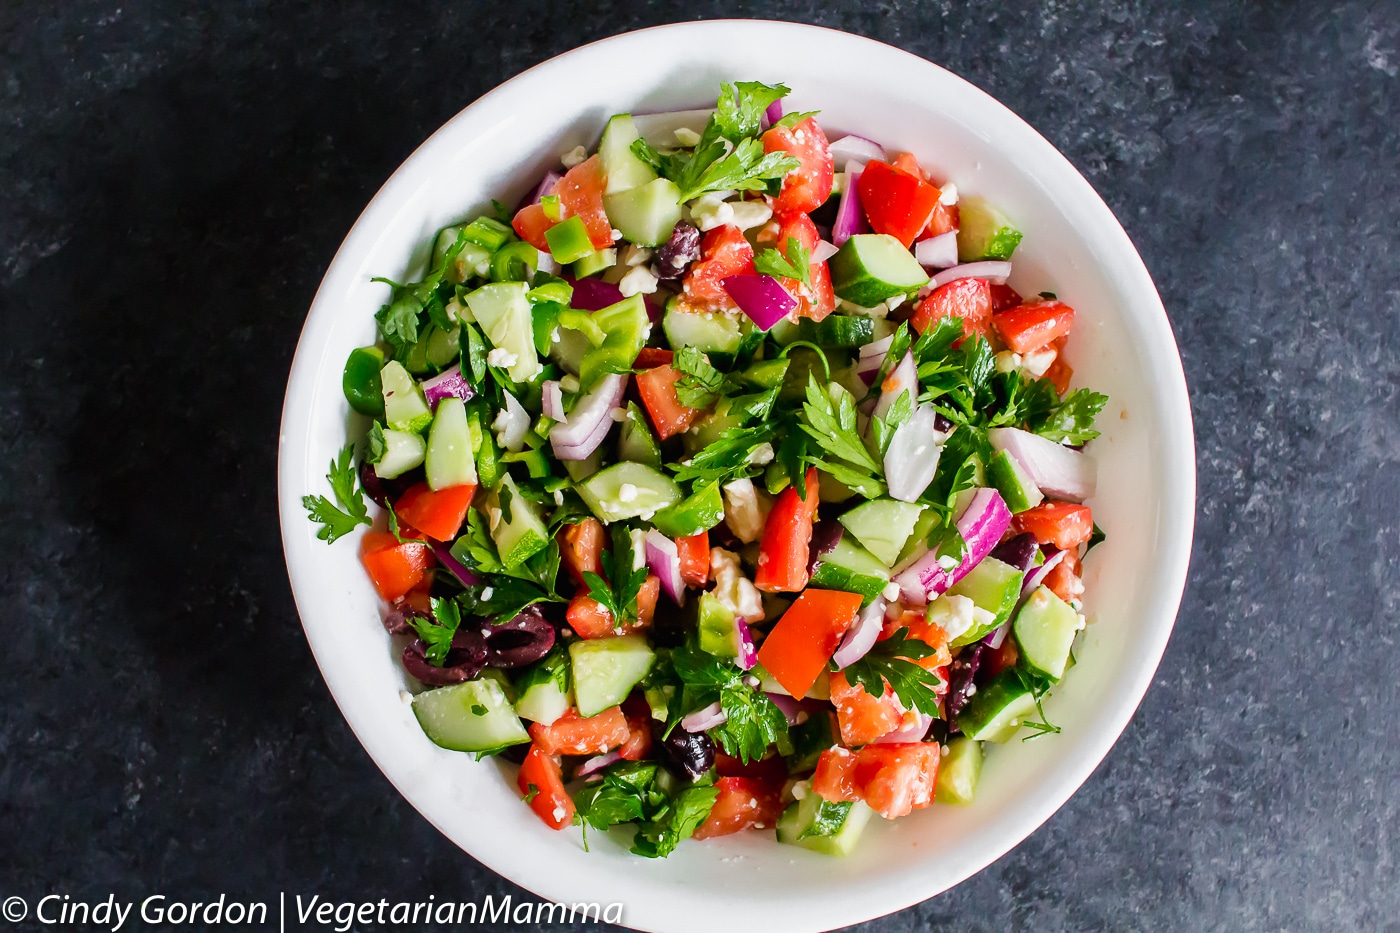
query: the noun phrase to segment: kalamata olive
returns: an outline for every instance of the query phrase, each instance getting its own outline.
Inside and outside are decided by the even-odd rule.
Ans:
[[[480,632],[485,641],[487,650],[485,662],[488,666],[499,668],[516,668],[532,663],[544,657],[554,645],[556,634],[554,626],[548,622],[537,608],[531,606],[523,610],[510,620],[496,624],[485,624]]]
[[[390,635],[413,634],[415,630],[409,621],[410,616],[425,620],[431,618],[430,614],[412,608],[406,605],[401,605],[393,607],[381,621]]]
[[[946,434],[952,431],[955,426],[954,422],[946,416],[940,412],[935,412],[934,428],[941,433]]]
[[[415,639],[405,647],[402,657],[403,666],[408,673],[426,685],[443,686],[465,682],[479,676],[485,665],[487,650],[485,641],[477,630],[459,630],[454,636],[451,647],[441,667],[431,664],[425,657],[426,644],[420,639]]]
[[[680,279],[690,264],[700,256],[701,235],[697,228],[685,222],[681,222],[676,224],[669,239],[657,249],[655,266],[658,277],[664,280]]]
[[[837,521],[832,519],[823,519],[814,526],[809,545],[808,574],[812,575],[827,553],[834,549],[841,542],[845,528]]]
[[[678,776],[694,781],[713,767],[716,747],[707,733],[692,733],[677,725],[662,739],[666,724],[652,720],[653,743],[660,749],[660,757],[663,763]]]
[[[1000,543],[990,552],[990,556],[1023,572],[1029,571],[1038,547],[1034,534],[1021,533]]]
[[[382,508],[387,508],[387,500],[399,498],[407,488],[422,479],[421,470],[416,469],[393,479],[381,479],[376,473],[372,464],[364,461],[359,468],[359,478],[364,491],[374,503]]]
[[[983,643],[979,642],[963,649],[953,660],[949,666],[949,689],[945,699],[946,714],[949,719],[955,719],[970,700],[970,691],[984,655],[987,649]]]

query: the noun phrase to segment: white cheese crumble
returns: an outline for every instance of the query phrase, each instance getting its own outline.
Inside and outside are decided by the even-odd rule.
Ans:
[[[637,265],[629,270],[617,283],[619,290],[624,297],[631,297],[638,294],[652,294],[656,292],[659,280],[647,266]]]
[[[768,509],[768,502],[749,478],[741,478],[725,484],[723,490],[726,507],[726,524],[741,542],[750,543],[758,540],[762,533]]]
[[[769,463],[774,459],[775,453],[771,443],[767,442],[763,442],[755,447],[751,452],[748,458],[748,464],[761,466]]]
[[[620,487],[618,493],[618,500],[623,503],[634,502],[637,497],[638,491],[635,485],[630,483],[623,483]]]
[[[892,581],[886,585],[881,595],[888,602],[893,602],[899,598],[901,591],[899,584]]]
[[[627,413],[626,409],[620,408],[614,408],[611,412],[610,416],[613,421],[619,423],[623,422],[625,420]]]
[[[518,355],[503,348],[498,347],[491,350],[487,356],[487,361],[490,365],[505,369],[507,369],[515,365],[518,360]]]
[[[945,206],[950,206],[955,205],[958,201],[958,191],[956,185],[951,182],[947,182],[940,190],[939,203]]]
[[[958,566],[959,561],[948,555],[943,555],[937,558],[938,565],[945,571],[951,571]]]
[[[971,599],[965,596],[944,594],[938,597],[929,604],[927,612],[927,621],[938,626],[945,632],[950,640],[955,639],[971,629],[975,623],[975,607]]]
[[[560,162],[567,168],[572,168],[584,162],[588,156],[586,150],[581,144],[560,155]]]
[[[713,596],[732,613],[750,622],[761,621],[764,617],[761,595],[751,582],[742,574],[738,555],[721,548],[713,548],[711,552],[711,574],[716,584]]]
[[[690,207],[692,218],[700,231],[707,231],[731,223],[734,218],[734,206],[724,199],[734,192],[722,191],[708,193],[695,200]]]
[[[630,534],[632,549],[633,564],[632,570],[639,570],[646,567],[646,555],[645,532],[640,529],[631,529]]]
[[[1016,371],[1020,369],[1022,361],[1021,356],[1009,350],[999,351],[995,356],[995,367],[997,372],[1002,373],[1008,373]]]
[[[494,594],[494,587],[487,586],[482,590],[481,595],[482,601],[489,601]]]
[[[772,216],[772,209],[763,200],[750,200],[730,203],[730,224],[737,227],[741,230],[747,230],[767,223]]]
[[[632,267],[644,264],[654,255],[651,248],[634,244],[628,244],[624,249],[621,255],[621,263],[626,266]]]
[[[1022,358],[1021,368],[1027,374],[1035,378],[1039,378],[1044,375],[1054,361],[1057,355],[1057,350],[1052,346],[1047,346],[1026,354]]]

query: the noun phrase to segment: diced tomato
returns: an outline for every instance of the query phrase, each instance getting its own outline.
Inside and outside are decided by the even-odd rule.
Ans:
[[[396,515],[405,522],[434,540],[448,542],[455,539],[472,501],[476,488],[475,484],[466,484],[433,491],[425,481],[409,487],[396,502],[394,507]]]
[[[1059,352],[1043,376],[1052,383],[1058,395],[1063,396],[1068,392],[1073,375],[1073,368],[1065,361],[1063,352]]]
[[[673,350],[649,347],[643,347],[639,352],[633,365],[637,369],[646,369],[671,363],[674,357]]]
[[[515,215],[512,221],[512,227],[520,238],[543,252],[549,253],[549,246],[544,234],[559,222],[547,216],[542,205],[538,203],[522,207]]]
[[[581,218],[588,232],[590,241],[595,249],[603,249],[612,245],[612,226],[607,217],[604,206],[605,179],[599,156],[595,154],[567,171],[554,190],[560,200],[561,218],[577,215]]]
[[[917,332],[922,333],[946,317],[957,317],[963,320],[965,333],[977,333],[985,337],[991,336],[992,304],[989,284],[985,280],[974,278],[961,278],[948,283],[935,290],[920,302],[910,324]]]
[[[774,126],[762,135],[764,153],[784,151],[798,159],[801,164],[784,177],[781,191],[774,203],[775,210],[780,212],[791,211],[810,212],[821,206],[831,194],[834,178],[833,161],[826,136],[814,118],[807,118],[792,128]]]
[[[624,760],[635,761],[647,759],[652,747],[650,707],[640,693],[634,693],[621,705],[629,730],[629,736],[617,749]]]
[[[869,223],[875,232],[893,236],[907,248],[928,225],[938,202],[940,191],[918,176],[878,160],[872,160],[858,178],[858,192]]]
[[[517,784],[521,794],[529,800],[529,807],[551,828],[558,830],[572,824],[575,812],[575,807],[564,786],[561,767],[557,758],[543,752],[533,744],[519,770]]]
[[[849,684],[843,674],[838,672],[830,675],[830,699],[836,710],[842,741],[851,746],[863,745],[899,728],[903,722],[903,713],[893,692],[887,683],[882,697],[873,697],[859,684]]]
[[[680,571],[683,582],[688,586],[702,588],[707,584],[709,578],[710,550],[708,531],[703,531],[694,535],[675,539],[680,562]]]
[[[592,639],[636,632],[646,627],[651,623],[659,595],[660,579],[654,575],[649,575],[638,591],[637,600],[638,619],[627,622],[619,627],[615,627],[613,618],[608,609],[588,595],[586,591],[580,591],[570,600],[566,615],[567,624],[580,638]]]
[[[935,623],[929,622],[925,613],[917,612],[906,612],[897,624],[908,628],[910,637],[920,640],[935,649],[935,653],[913,662],[928,670],[935,670],[945,666],[951,662],[951,652],[948,646],[950,640],[945,630]],[[945,676],[944,681],[944,693],[947,681]]]
[[[577,586],[585,586],[583,574],[589,572],[602,575],[601,555],[607,544],[607,533],[599,521],[591,516],[575,524],[565,526],[557,535],[560,550],[561,562],[570,577]]]
[[[1018,354],[1025,354],[1044,347],[1071,331],[1075,313],[1073,308],[1057,300],[1039,300],[1023,304],[995,315],[992,320],[993,326],[1009,349]]]
[[[638,618],[636,623],[630,623],[624,627],[627,631],[635,631],[648,626],[652,622],[660,591],[660,578],[653,574],[649,574],[639,589],[637,596],[637,610]]]
[[[822,320],[835,309],[836,301],[826,261],[809,263],[810,285],[805,285],[799,280],[783,277],[778,278],[784,288],[799,301],[796,316]],[[774,220],[778,225],[776,232],[772,237],[773,246],[786,254],[789,237],[795,239],[810,254],[816,249],[820,236],[813,222],[807,214],[798,212],[775,213]]]
[[[1000,648],[990,650],[984,656],[982,663],[987,672],[987,677],[992,677],[1004,670],[1015,666],[1020,657],[1013,638],[1008,637],[1004,639]]]
[[[605,753],[621,745],[630,738],[630,729],[620,706],[614,706],[591,717],[583,718],[572,708],[551,724],[531,723],[529,731],[535,747],[547,755],[595,755]]]
[[[1082,597],[1085,589],[1082,579],[1082,565],[1076,549],[1066,550],[1060,561],[1045,577],[1042,583],[1067,603]]]
[[[1091,509],[1085,505],[1059,501],[1046,501],[1033,508],[1017,514],[1013,519],[1013,525],[1018,531],[1032,533],[1041,544],[1051,544],[1063,550],[1069,550],[1087,542],[1092,535],[1093,521]]]
[[[818,482],[815,468],[809,468],[805,476],[805,498],[801,497],[795,487],[784,489],[770,510],[764,525],[754,582],[757,588],[769,592],[797,592],[807,585],[809,549],[814,517],[819,504]]]
[[[391,602],[405,596],[423,581],[427,568],[433,564],[432,550],[426,544],[415,542],[400,543],[392,534],[366,534],[361,545],[361,560],[381,598]]]
[[[1009,286],[1004,284],[990,284],[989,287],[993,313],[995,314],[1017,306],[1023,303],[1023,297]]]
[[[862,600],[861,595],[833,590],[808,589],[803,591],[773,627],[759,649],[758,660],[788,693],[798,699],[804,698],[826,666],[845,633],[854,621]]]
[[[693,839],[705,839],[732,834],[749,828],[766,829],[774,827],[782,811],[782,805],[779,788],[770,783],[751,778],[739,777],[723,777],[714,782],[719,793],[706,820],[694,831]]]
[[[940,201],[935,206],[928,224],[918,239],[925,239],[938,236],[958,230],[960,222],[959,208],[956,204],[946,205]]]
[[[679,371],[668,365],[658,365],[636,374],[635,379],[638,393],[661,440],[665,440],[687,430],[701,411],[681,404],[674,386],[682,376]]]
[[[865,802],[885,819],[894,819],[931,804],[938,766],[941,759],[941,746],[937,743],[915,742],[868,745],[857,752],[853,780]]]
[[[851,750],[840,747],[834,747],[821,752],[812,780],[812,790],[829,802],[855,801],[860,799],[859,790],[855,782],[856,756]]]
[[[425,575],[423,579],[399,601],[398,605],[411,610],[422,613],[431,613],[431,577]]]
[[[899,152],[892,160],[892,165],[900,170],[928,182],[928,177],[919,164],[916,157],[910,152]]]
[[[710,230],[701,242],[701,259],[692,264],[683,281],[683,292],[689,307],[699,311],[724,310],[734,308],[734,303],[722,286],[723,278],[742,274],[755,274],[753,248],[740,229],[732,225],[724,225]]]
[[[788,776],[787,766],[784,758],[775,754],[761,760],[753,760],[746,764],[739,759],[718,750],[715,754],[714,765],[717,774],[722,777],[739,777],[756,779],[780,785]]]

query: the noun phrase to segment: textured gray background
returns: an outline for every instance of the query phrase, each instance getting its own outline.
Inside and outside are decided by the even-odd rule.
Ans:
[[[448,843],[401,800],[360,749],[331,702],[301,636],[281,561],[274,500],[275,438],[285,375],[310,296],[346,229],[391,170],[439,124],[497,82],[584,41],[682,16],[746,15],[811,21],[876,37],[939,62],[1005,101],[1065,152],[1115,209],[1154,274],[1181,345],[1196,418],[1201,497],[1192,574],[1176,632],[1144,705],[1106,761],[1067,806],[1013,853],[955,890],[866,930],[1397,930],[1400,761],[1396,678],[1400,555],[1400,250],[1400,7],[1394,3],[1030,4],[872,3],[846,9],[810,3],[660,5],[591,15],[582,5],[456,3],[429,10],[370,3],[40,2],[0,4],[0,606],[0,895],[140,896],[269,898],[282,888],[335,898],[523,895]]]

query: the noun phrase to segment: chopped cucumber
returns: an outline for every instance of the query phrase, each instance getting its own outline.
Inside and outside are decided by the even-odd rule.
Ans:
[[[530,286],[523,282],[499,282],[485,285],[467,294],[466,301],[473,315],[482,326],[493,346],[514,355],[514,360],[504,368],[512,381],[523,383],[533,380],[542,370],[534,345],[532,304],[527,296]]]
[[[696,485],[690,496],[672,506],[657,512],[653,518],[653,525],[665,534],[675,537],[688,537],[714,527],[723,519],[724,513],[723,499],[717,481]]]
[[[751,364],[748,369],[739,374],[742,380],[762,389],[780,388],[783,384],[790,361],[785,357],[775,359],[758,361]]]
[[[502,685],[491,677],[425,691],[413,698],[413,711],[425,733],[436,745],[457,751],[487,753],[530,741],[529,735],[512,706]]]
[[[576,490],[596,516],[606,523],[642,516],[649,517],[682,499],[680,487],[671,479],[656,469],[640,463],[622,462],[603,469],[578,485]]]
[[[819,588],[833,589],[860,594],[868,601],[880,595],[890,579],[888,568],[870,552],[843,537],[834,548],[823,556],[811,576],[810,585]]]
[[[1003,743],[1009,740],[1025,721],[1036,714],[1035,697],[1014,669],[1003,671],[981,686],[957,718],[957,724],[965,736],[973,740]]]
[[[383,395],[386,423],[391,429],[412,433],[420,432],[432,423],[432,414],[417,383],[401,363],[390,360],[381,371],[380,378]]]
[[[384,354],[378,347],[371,346],[354,349],[347,359],[342,378],[342,389],[347,400],[354,410],[373,417],[382,417],[384,413],[384,400],[380,374],[385,362]]]
[[[1079,625],[1079,614],[1043,584],[1033,591],[1017,613],[1012,628],[1021,655],[1021,664],[1038,676],[1054,681],[1062,679]]]
[[[478,476],[473,456],[469,424],[464,402],[456,396],[440,399],[429,434],[425,455],[426,478],[430,488],[436,490],[478,482]]]
[[[749,673],[760,678],[760,689],[765,692],[791,695],[781,684],[758,663]],[[826,701],[830,700],[829,672],[823,669],[810,689],[806,693],[804,698]]]
[[[609,221],[629,242],[648,247],[658,246],[668,241],[682,214],[680,198],[681,192],[674,182],[664,178],[656,178],[630,190],[606,194],[603,199],[605,211]]]
[[[911,252],[892,236],[885,234],[859,234],[849,238],[828,262],[833,287],[837,296],[864,308],[871,308],[897,295],[909,295],[926,284],[929,278]]]
[[[918,517],[913,530],[902,548],[893,568],[902,569],[917,556],[927,551],[928,547],[928,538],[941,524],[941,518],[938,512],[932,509],[927,509]]]
[[[720,439],[720,435],[728,429],[740,427],[743,421],[742,411],[735,410],[730,397],[722,397],[710,412],[696,419],[691,428],[682,435],[682,443],[687,455],[691,456]]]
[[[808,341],[826,347],[857,348],[869,343],[874,339],[874,320],[868,317],[833,314],[819,321],[804,318],[798,322],[794,339]]]
[[[515,704],[516,713],[523,718],[549,726],[575,704],[570,685],[568,654],[559,644],[543,658],[525,670],[515,685],[520,697]]]
[[[445,278],[449,281],[459,284],[474,276],[485,278],[489,273],[492,251],[468,239],[459,251],[451,268],[447,269]],[[456,242],[463,227],[459,225],[444,228],[439,234],[435,243],[432,259],[433,268],[441,267],[446,258],[446,253]]]
[[[575,641],[569,647],[573,683],[580,717],[590,717],[622,702],[636,684],[644,678],[652,666],[654,654],[645,637],[638,635],[621,635],[610,637]]]
[[[1022,233],[1013,226],[1005,215],[983,198],[976,196],[961,197],[958,204],[960,226],[957,235],[959,260],[964,263],[982,260],[1009,260],[1022,237]]]
[[[388,429],[382,431],[386,448],[374,466],[375,475],[383,479],[392,479],[418,466],[424,462],[427,444],[420,434]]]
[[[869,806],[860,801],[831,802],[810,790],[802,800],[789,806],[780,817],[777,826],[777,838],[780,843],[800,846],[819,853],[844,857],[851,853],[874,812]]]
[[[644,185],[657,178],[656,171],[632,152],[631,146],[640,136],[630,114],[623,113],[611,116],[604,129],[598,151],[599,158],[605,179],[605,195],[625,191]]]
[[[677,310],[671,301],[664,315],[662,324],[669,345],[674,351],[688,346],[706,352],[734,353],[738,348],[742,335],[742,326],[737,316],[723,312],[703,313]]]
[[[619,460],[641,463],[659,470],[663,464],[659,446],[641,409],[635,402],[629,401],[619,434],[617,455]]]
[[[555,261],[564,264],[572,263],[594,252],[594,248],[587,229],[581,217],[574,215],[547,230],[545,234],[545,240]]]
[[[980,743],[965,736],[956,736],[948,742],[947,751],[939,765],[935,785],[935,798],[936,802],[962,806],[970,805],[974,800],[976,788],[980,778],[983,760],[983,752]]]
[[[1019,601],[1021,586],[1024,574],[1018,569],[988,555],[948,591],[948,595],[960,595],[971,599],[976,606],[992,616],[981,624],[974,624],[972,628],[952,640],[949,647],[958,647],[980,640],[1007,620]]]
[[[722,658],[736,658],[739,653],[739,641],[734,614],[709,592],[703,592],[698,602],[697,621],[700,648],[707,653]]]
[[[840,516],[838,520],[866,549],[888,567],[893,566],[924,510],[923,506],[887,498],[882,498],[866,502]]]
[[[575,461],[568,460],[562,461],[565,470],[570,479],[577,483],[597,473],[601,465],[602,456],[601,446],[583,460]]]
[[[1038,505],[1044,500],[1044,495],[1018,461],[1007,450],[997,452],[987,465],[986,472],[989,481],[1000,493],[1005,503],[1012,513],[1020,513]]]
[[[490,518],[490,533],[496,544],[501,561],[507,567],[517,567],[548,545],[550,537],[540,516],[538,506],[520,494],[513,478],[507,473],[502,473],[498,488],[491,491],[487,500],[487,514]]]
[[[458,357],[460,351],[459,328],[444,331],[430,324],[428,334],[423,340],[426,358],[429,364],[441,370],[452,364]]]

